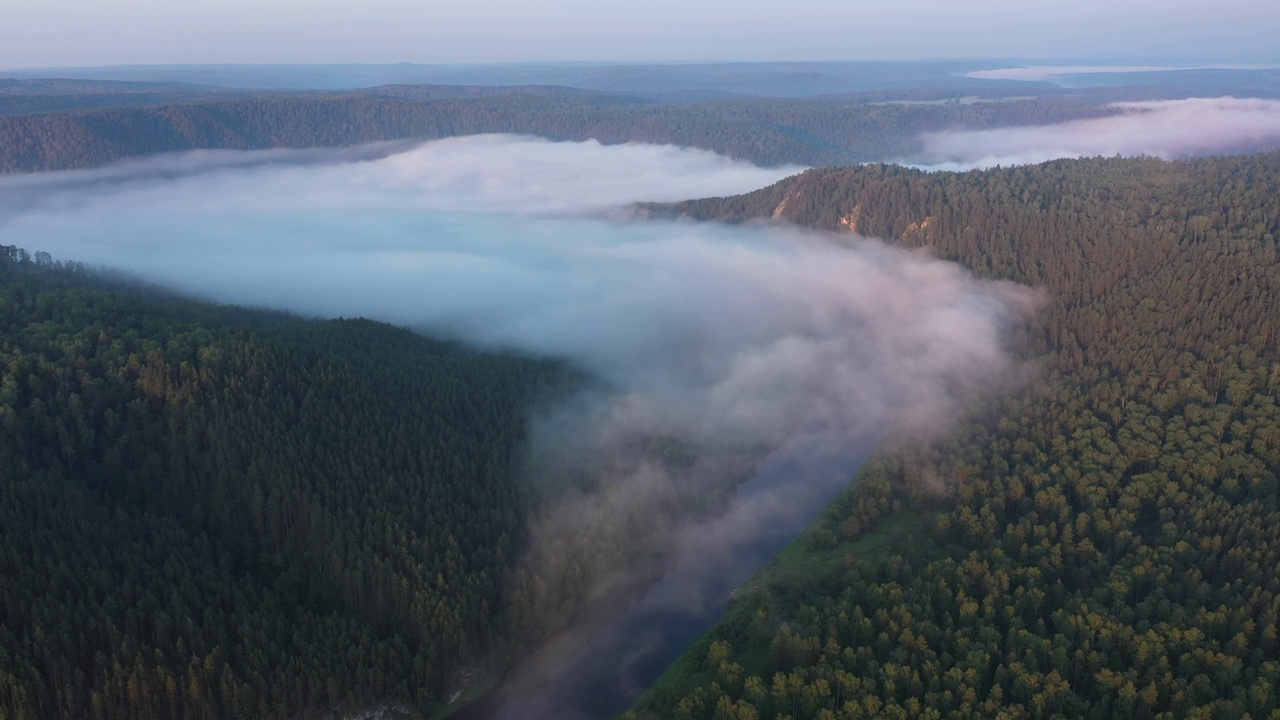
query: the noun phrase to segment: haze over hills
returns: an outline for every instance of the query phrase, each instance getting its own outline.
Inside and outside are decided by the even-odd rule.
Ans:
[[[585,62],[451,65],[427,65],[404,63],[392,65],[310,65],[130,66],[98,68],[41,68],[0,71],[3,75],[18,78],[64,77],[91,80],[163,82],[182,82],[233,88],[350,90],[380,85],[409,84],[490,85],[552,85],[637,94],[695,91],[772,96],[799,96],[927,87],[977,88],[1002,84],[965,77],[966,72],[1003,67],[1000,62],[949,62],[883,63],[744,63],[618,64]]]
[[[541,63],[340,65],[336,64],[279,65],[152,65],[0,69],[0,75],[17,79],[66,78],[98,82],[179,83],[235,89],[282,90],[349,90],[396,84],[511,86],[551,85],[643,95],[695,91],[764,96],[793,97],[927,88],[957,90],[1080,88],[1094,86],[1210,86],[1222,91],[1274,88],[1280,64],[1196,64],[1106,65],[1084,61],[1023,61],[993,58],[988,60],[865,62],[831,62]]]
[[[830,165],[874,161],[900,161],[923,165],[964,162],[971,153],[948,148],[943,136],[1020,126],[1042,126],[1132,112],[1142,107],[1122,104],[1206,97],[1280,98],[1280,71],[1254,68],[1192,69],[1063,66],[1057,75],[1052,67],[1017,67],[995,62],[923,63],[768,63],[645,65],[545,64],[462,66],[250,66],[65,70],[84,79],[0,79],[0,173],[92,167],[135,156],[187,150],[339,147],[384,140],[423,140],[477,133],[521,133],[561,140],[640,141],[699,147],[760,164]],[[1247,122],[1258,127],[1231,147],[1185,140],[1186,149],[1166,150],[1178,141],[1156,140],[1147,148],[1136,148],[1133,138],[1111,138],[1108,126],[1078,126],[1077,134],[1101,140],[1034,152],[986,153],[989,162],[1077,155],[1144,152],[1169,157],[1183,153],[1267,150],[1273,124],[1264,103]],[[1173,133],[1195,136],[1198,118],[1153,116],[1134,121],[1133,134],[1168,123]],[[1229,112],[1240,106],[1223,99],[1216,108],[1204,105],[1198,115]],[[307,89],[242,89],[256,85]],[[1025,141],[1042,146],[1044,137]]]
[[[934,60],[886,62],[148,65],[0,72],[0,717],[9,718],[439,718],[535,720],[894,717],[1270,717],[1280,713],[1279,357],[1280,71],[1264,65]]]

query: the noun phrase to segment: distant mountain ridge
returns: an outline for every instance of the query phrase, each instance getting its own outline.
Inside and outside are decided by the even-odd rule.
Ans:
[[[634,93],[698,90],[787,97],[854,92],[878,89],[929,86],[990,88],[999,84],[963,76],[966,72],[1006,67],[1008,63],[979,61],[871,62],[588,63],[429,64],[220,65],[123,66],[79,68],[37,68],[0,71],[0,77],[74,77],[94,80],[175,81],[241,89],[352,89],[391,84],[508,85],[560,85],[586,89]]]
[[[555,140],[598,140],[604,143],[646,142],[702,148],[760,165],[834,165],[904,157],[918,150],[920,133],[956,127],[982,128],[1044,123],[1109,114],[1109,109],[1086,102],[1033,99],[970,105],[875,105],[844,98],[785,99],[735,98],[672,104],[619,95],[554,88],[505,90],[494,94],[489,89],[428,86],[394,86],[344,94],[306,93],[239,98],[142,107],[118,107],[0,117],[0,174],[99,167],[125,158],[198,149],[239,149],[340,147],[389,140],[425,140],[479,133],[509,133],[534,135]]]

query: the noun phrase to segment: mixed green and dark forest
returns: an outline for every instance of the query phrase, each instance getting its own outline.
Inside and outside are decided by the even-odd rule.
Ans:
[[[984,277],[1009,279],[1046,289],[1050,304],[1014,341],[1030,372],[1022,389],[985,407],[938,443],[891,443],[816,524],[742,592],[721,624],[683,656],[633,712],[640,718],[752,719],[1074,717],[1101,718],[1280,718],[1280,366],[1280,154],[1173,161],[1091,158],[980,172],[929,174],[887,165],[810,171],[752,194],[648,209],[703,219],[777,218],[808,227],[880,237],[957,261]]]
[[[396,328],[363,320],[310,321],[282,314],[201,304],[9,246],[0,248],[0,716],[10,720],[41,718],[317,717],[376,704],[431,709],[450,691],[458,671],[491,658],[514,629],[506,606],[507,579],[522,544],[533,493],[516,475],[533,408],[578,380],[553,362],[470,352]]]
[[[738,593],[723,623],[697,643],[633,710],[634,718],[826,720],[860,717],[1280,718],[1280,153],[1178,161],[1097,158],[964,173],[925,173],[886,164],[813,170],[748,195],[642,208],[642,213],[734,222],[774,221],[881,238],[958,262],[979,275],[1043,287],[1048,305],[1011,340],[1025,372],[1012,392],[976,409],[945,438],[891,440],[815,525]],[[549,360],[472,351],[369,320],[311,320],[274,312],[206,304],[81,265],[0,246],[0,718],[328,718],[387,705],[428,717],[459,691],[531,649],[583,605],[596,573],[643,562],[653,549],[635,539],[648,507],[598,521],[608,533],[555,538],[543,576],[520,565],[541,498],[520,471],[533,415],[584,381],[573,369]],[[629,88],[386,85],[364,90],[262,92],[158,82],[0,81],[0,174],[97,167],[127,158],[192,149],[312,148],[502,132],[566,140],[668,143],[703,148],[764,165],[835,165],[906,157],[919,149],[921,132],[1050,123],[1111,113],[1102,101],[1134,98],[1131,87],[1018,95],[1004,85],[967,104],[954,87],[801,98],[737,97],[692,86],[685,95],[632,93],[650,80],[623,67],[599,81]],[[720,80],[750,88],[761,79],[732,74]]]

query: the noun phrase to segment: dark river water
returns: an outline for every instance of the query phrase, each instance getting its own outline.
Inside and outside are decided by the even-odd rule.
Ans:
[[[451,717],[461,720],[604,720],[626,711],[681,653],[725,614],[731,594],[809,525],[848,483],[862,463],[865,451],[832,458],[830,449],[796,445],[767,457],[753,478],[742,485],[728,511],[718,519],[683,532],[675,566],[631,605],[612,609],[618,615],[602,625],[570,659],[549,667],[539,667],[538,655],[516,667],[494,691]]]

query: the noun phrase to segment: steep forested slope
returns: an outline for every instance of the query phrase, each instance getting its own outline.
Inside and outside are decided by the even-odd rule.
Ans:
[[[1280,154],[1169,163],[1145,159],[1092,159],[962,174],[928,174],[887,166],[812,171],[749,195],[650,209],[702,218],[782,218],[807,226],[877,236],[956,260],[982,274],[1045,287],[1050,304],[1016,341],[1033,371],[1024,389],[989,406],[942,441],[922,448],[907,438],[884,451],[846,495],[731,607],[728,618],[682,660],[636,710],[640,717],[712,718],[995,717],[1280,717],[1280,406],[1280,257]]]
[[[920,132],[955,127],[989,127],[1050,122],[1109,113],[1098,105],[1065,101],[1023,101],[969,105],[867,105],[832,99],[790,101],[762,98],[666,104],[622,96],[551,89],[513,89],[499,96],[450,97],[437,90],[391,86],[343,96],[277,96],[153,107],[131,107],[0,117],[0,173],[95,167],[128,157],[196,149],[238,149],[334,147],[394,139],[432,139],[478,133],[521,133],[561,140],[598,140],[605,143],[646,142],[698,147],[764,165],[796,164],[821,165],[896,158],[916,151]]]
[[[530,496],[514,475],[532,405],[568,379],[567,371],[549,362],[467,352],[384,325],[358,320],[315,322],[276,314],[206,305],[123,284],[76,265],[61,265],[8,246],[0,249],[0,718],[310,717],[371,702],[430,707],[450,685],[449,674],[488,652],[507,634],[502,595],[523,536]]]

